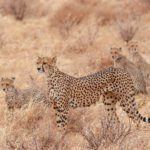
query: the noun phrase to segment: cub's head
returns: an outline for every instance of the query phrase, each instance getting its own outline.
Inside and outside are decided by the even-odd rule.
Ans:
[[[122,48],[118,48],[114,47],[110,49],[110,53],[112,60],[117,60],[122,54]]]
[[[132,55],[138,52],[138,43],[134,41],[132,41],[127,44],[127,45],[129,53],[130,54]]]
[[[57,58],[55,57],[38,57],[37,62],[36,63],[38,72],[43,73],[49,73],[54,70],[54,68],[56,65]]]
[[[13,78],[1,78],[0,85],[1,88],[4,92],[13,91],[14,87],[14,85],[15,77],[11,77]]]

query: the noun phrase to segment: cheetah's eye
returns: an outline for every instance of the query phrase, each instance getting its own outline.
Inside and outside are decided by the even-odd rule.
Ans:
[[[44,62],[43,65],[46,65],[46,62]]]
[[[6,86],[9,86],[9,84],[6,84]]]

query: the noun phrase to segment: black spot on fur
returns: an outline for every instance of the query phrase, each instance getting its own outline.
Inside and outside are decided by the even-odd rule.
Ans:
[[[146,118],[144,116],[143,121],[146,122]]]
[[[58,120],[57,123],[61,123],[61,120]]]

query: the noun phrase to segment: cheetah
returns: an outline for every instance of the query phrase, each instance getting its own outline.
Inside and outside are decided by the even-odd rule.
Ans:
[[[128,60],[126,56],[122,55],[122,48],[118,48],[114,47],[110,49],[110,54],[113,61],[113,64],[115,68],[121,68],[128,72],[130,75],[133,81],[137,94],[139,93],[146,94],[147,94],[146,83],[142,73],[140,70],[141,69],[138,69],[129,59]]]
[[[120,68],[110,67],[96,73],[81,77],[77,78],[69,75],[61,71],[57,66],[57,57],[38,57],[36,62],[37,68],[38,73],[44,73],[47,79],[48,92],[48,96],[51,102],[56,113],[56,122],[58,128],[64,130],[67,128],[68,120],[68,113],[71,108],[84,107],[88,107],[92,105],[99,101],[101,96],[102,96],[103,101],[106,111],[108,115],[108,119],[112,122],[116,122],[118,119],[116,112],[116,104],[118,101],[123,109],[134,122],[139,123],[142,119],[142,121],[150,123],[150,118],[143,117],[139,112],[134,99],[135,91],[134,85],[132,80],[130,76],[127,72]]]
[[[130,59],[142,72],[145,78],[145,79],[149,79],[150,77],[150,64],[148,64],[144,58],[143,58],[139,52],[138,43],[136,41],[132,41],[128,43],[128,46],[127,44]]]
[[[11,77],[13,78],[1,78],[0,84],[1,88],[6,94],[5,99],[7,106],[8,110],[13,110],[19,108],[20,108],[26,104],[28,104],[31,99],[34,101],[32,102],[41,102],[41,101],[45,103],[49,104],[49,102],[46,96],[47,95],[41,92],[41,91],[37,89],[32,89],[34,88],[30,89],[31,88],[27,89],[21,90],[15,87],[15,77]]]

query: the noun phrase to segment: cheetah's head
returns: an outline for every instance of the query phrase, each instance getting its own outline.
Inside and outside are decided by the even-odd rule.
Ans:
[[[112,60],[117,60],[122,54],[121,55],[122,51],[122,48],[118,48],[114,47],[110,49],[110,53]]]
[[[36,63],[38,72],[43,73],[49,73],[54,70],[54,68],[56,65],[57,58],[55,57],[38,57],[37,62]]]
[[[9,92],[13,90],[14,89],[14,85],[15,77],[11,77],[13,78],[1,78],[0,84],[1,88],[4,92],[8,92],[9,90]]]
[[[138,52],[138,43],[134,41],[132,41],[127,44],[127,45],[129,53],[129,54],[133,55]]]

